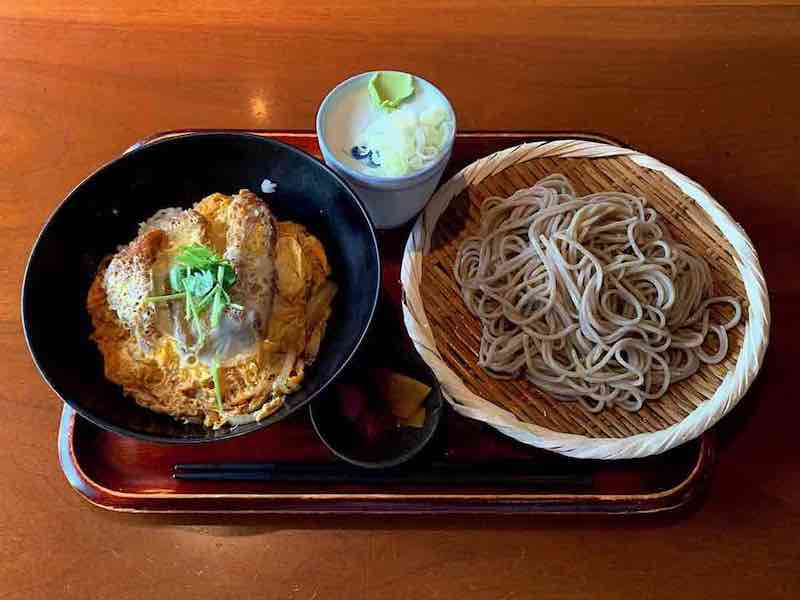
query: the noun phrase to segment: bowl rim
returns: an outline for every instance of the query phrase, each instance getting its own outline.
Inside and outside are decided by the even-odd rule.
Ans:
[[[300,148],[270,137],[248,132],[218,131],[188,132],[179,135],[149,140],[136,144],[99,166],[72,188],[47,216],[29,251],[23,275],[20,296],[20,315],[26,346],[40,376],[57,397],[81,416],[98,427],[117,434],[142,441],[184,445],[220,442],[257,432],[292,415],[306,406],[336,380],[358,351],[372,326],[381,295],[383,268],[378,240],[374,223],[363,203],[344,179],[321,160]],[[29,327],[28,303],[31,265],[40,250],[41,241],[51,226],[53,220],[86,183],[118,163],[155,146],[177,142],[188,138],[217,138],[246,139],[280,147],[298,156],[310,159],[336,180],[349,194],[365,220],[377,261],[377,274],[367,322],[352,347],[334,373],[301,403],[295,406],[279,419],[272,420],[268,417],[252,430],[244,430],[236,426],[230,427],[222,434],[204,438],[196,437],[178,438],[140,432],[121,427],[87,411],[72,398],[67,398],[56,389],[56,385],[40,364],[37,350],[33,349]]]

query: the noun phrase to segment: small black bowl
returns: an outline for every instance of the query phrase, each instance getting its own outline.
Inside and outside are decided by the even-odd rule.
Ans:
[[[426,408],[426,420],[421,428],[404,427],[391,431],[377,443],[370,443],[357,433],[355,423],[342,413],[340,396],[341,386],[337,384],[330,387],[310,404],[309,412],[316,433],[332,453],[348,463],[367,469],[387,469],[407,463],[421,453],[434,437],[441,421],[444,404],[439,384],[427,366],[418,361],[403,361],[402,366],[393,365],[389,368],[414,378],[432,388],[423,403]],[[339,381],[368,390],[362,383],[370,377],[371,366],[353,365]],[[369,398],[372,403],[376,398]]]
[[[197,133],[167,139],[138,148],[100,168],[74,189],[52,214],[35,243],[26,270],[22,296],[22,318],[27,343],[38,369],[51,388],[83,417],[110,431],[152,441],[193,443],[225,439],[262,429],[297,411],[328,386],[350,360],[362,342],[372,320],[380,293],[381,270],[378,246],[373,225],[359,199],[339,177],[318,160],[300,150],[268,138],[244,133]],[[245,187],[259,194],[265,177],[278,184],[277,192],[266,198],[278,219],[291,219],[304,225],[324,243],[332,268],[332,276],[339,289],[317,361],[308,370],[301,389],[287,397],[283,406],[274,414],[260,422],[210,431],[199,425],[186,425],[138,406],[104,376],[102,357],[90,337],[91,325],[85,305],[88,289],[102,260],[135,237],[139,224],[158,210],[170,206],[188,207],[212,192],[234,193]]]

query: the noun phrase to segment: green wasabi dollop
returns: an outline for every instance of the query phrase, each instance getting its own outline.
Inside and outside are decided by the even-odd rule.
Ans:
[[[390,111],[398,108],[400,104],[412,96],[415,89],[412,75],[406,73],[390,72],[378,72],[371,77],[369,84],[369,91],[370,97],[374,104],[382,109]]]

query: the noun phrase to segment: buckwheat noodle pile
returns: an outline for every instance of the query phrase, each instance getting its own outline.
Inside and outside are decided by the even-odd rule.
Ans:
[[[620,192],[605,192],[578,197],[564,175],[551,175],[507,198],[490,197],[481,204],[480,236],[464,239],[453,267],[465,304],[483,323],[478,364],[495,378],[526,377],[536,386],[558,400],[576,400],[593,413],[615,405],[629,411],[639,411],[645,401],[660,398],[670,385],[695,373],[702,363],[719,363],[728,352],[728,331],[741,319],[741,304],[736,297],[712,297],[712,279],[708,264],[689,247],[673,240],[654,209],[646,207],[643,199]],[[732,318],[725,324],[710,323],[710,304],[728,303],[734,308]],[[718,340],[718,351],[709,354],[702,345],[711,332]]]

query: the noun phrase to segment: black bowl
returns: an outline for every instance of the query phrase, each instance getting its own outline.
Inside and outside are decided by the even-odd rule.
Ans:
[[[318,160],[296,148],[256,135],[228,133],[202,133],[167,139],[137,149],[105,165],[77,186],[53,213],[35,243],[26,270],[22,296],[22,320],[29,349],[40,372],[52,389],[82,416],[108,430],[138,438],[168,442],[201,442],[225,439],[259,430],[281,420],[306,404],[335,378],[358,349],[371,323],[380,293],[381,270],[378,247],[372,222],[358,198],[339,177]],[[308,371],[301,389],[287,397],[281,409],[263,421],[211,431],[199,425],[186,425],[138,406],[104,377],[102,357],[90,338],[90,320],[85,305],[88,289],[102,259],[135,237],[139,224],[159,209],[170,206],[188,207],[212,192],[234,193],[245,187],[261,195],[261,183],[266,177],[278,184],[277,192],[266,197],[276,217],[300,222],[322,241],[331,263],[333,279],[339,287],[328,328],[316,362]]]
[[[340,395],[344,387],[337,384],[330,387],[310,404],[309,411],[315,431],[331,452],[348,463],[367,469],[382,469],[398,467],[407,463],[418,457],[434,438],[441,421],[444,403],[439,383],[428,366],[419,358],[413,350],[409,353],[376,352],[372,349],[380,346],[376,338],[380,337],[377,331],[360,353],[355,362],[340,379],[342,383],[360,388],[374,407],[377,399],[371,396],[370,386],[366,383],[371,377],[371,371],[377,367],[387,368],[409,376],[427,384],[431,389],[423,403],[426,408],[426,416],[423,426],[419,428],[406,427],[389,430],[376,442],[369,442],[357,432],[357,424],[342,413]]]

